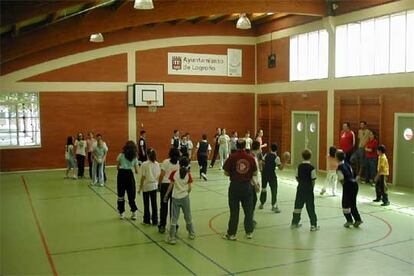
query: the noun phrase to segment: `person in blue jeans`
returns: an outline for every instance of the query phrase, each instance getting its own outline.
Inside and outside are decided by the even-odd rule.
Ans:
[[[188,168],[189,166],[189,159],[184,156],[180,158],[179,163],[180,169],[172,172],[169,178],[170,182],[166,195],[164,197],[164,202],[168,202],[168,196],[172,189],[171,221],[168,242],[170,244],[176,244],[176,239],[177,225],[180,213],[180,209],[182,209],[184,214],[184,218],[186,222],[186,227],[189,234],[189,239],[195,239],[195,234],[194,227],[192,221],[190,203],[189,193],[191,192],[193,179],[191,173]]]

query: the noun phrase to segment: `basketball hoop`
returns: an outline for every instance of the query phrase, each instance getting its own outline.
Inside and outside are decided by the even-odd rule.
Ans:
[[[159,101],[147,101],[148,111],[149,112],[153,113],[157,111],[157,102]]]

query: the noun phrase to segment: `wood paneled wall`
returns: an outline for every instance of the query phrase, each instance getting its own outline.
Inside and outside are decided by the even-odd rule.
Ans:
[[[289,81],[289,37],[268,42],[257,44],[257,83],[260,84],[276,82],[285,82]],[[268,68],[268,56],[271,52],[271,47],[276,55],[276,66],[273,68]]]
[[[387,149],[387,155],[390,167],[390,172],[392,175],[393,157],[394,133],[394,113],[414,113],[414,88],[386,88],[382,89],[341,90],[335,90],[334,141],[337,146],[339,143],[339,135],[341,128],[343,122],[351,122],[351,128],[357,133],[360,120],[367,121],[367,127],[374,130],[378,134],[379,142],[385,145]]]
[[[319,145],[319,169],[325,169],[326,165],[327,111],[327,95],[325,91],[319,92],[306,92],[284,93],[260,95],[258,97],[258,129],[264,129],[264,141],[268,143],[278,142],[280,148],[279,153],[286,151],[291,152],[291,129],[292,111],[318,111],[320,120]]]

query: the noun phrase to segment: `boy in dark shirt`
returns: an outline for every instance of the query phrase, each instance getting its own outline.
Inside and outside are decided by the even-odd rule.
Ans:
[[[263,209],[263,205],[265,204],[267,196],[267,184],[269,184],[271,191],[271,197],[272,211],[276,213],[280,213],[281,212],[277,205],[277,193],[278,183],[276,173],[276,166],[281,170],[283,169],[284,165],[277,154],[278,147],[277,144],[271,144],[271,152],[267,153],[264,158],[263,168],[262,175],[262,188],[260,196],[260,203],[259,209]]]
[[[296,178],[298,182],[297,192],[296,195],[292,221],[291,225],[291,229],[293,229],[301,227],[300,220],[302,208],[306,203],[306,209],[310,219],[310,225],[311,223],[310,231],[315,231],[319,230],[319,226],[317,224],[317,217],[315,211],[313,190],[314,188],[316,177],[316,172],[315,168],[311,165],[310,161],[312,153],[309,149],[305,149],[302,153],[302,156],[304,160],[297,168]]]

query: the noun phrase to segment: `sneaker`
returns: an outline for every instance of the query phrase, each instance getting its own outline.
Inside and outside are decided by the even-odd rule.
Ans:
[[[310,228],[310,230],[311,232],[316,231],[320,229],[320,226],[318,226],[312,225]]]
[[[265,205],[261,204],[260,204],[258,208],[259,209],[263,209],[263,206]]]
[[[78,180],[77,176],[73,176],[72,178],[76,180],[77,178]]]
[[[390,202],[385,202],[380,205],[382,206],[389,206],[390,204]]]
[[[177,243],[176,238],[171,237],[168,239],[168,243],[172,245],[175,245]]]
[[[208,180],[206,174],[204,173],[202,173],[201,176],[206,182]]]
[[[132,212],[131,216],[131,220],[136,220],[137,218],[137,211],[133,211],[135,212]]]
[[[353,226],[353,222],[347,222],[343,225],[345,228],[349,228],[352,224]]]
[[[213,166],[211,165],[209,165],[209,168],[213,168]]]
[[[224,234],[222,237],[224,239],[231,241],[236,241],[237,239],[235,235]]]
[[[279,206],[274,206],[276,207],[272,207],[272,211],[276,213],[281,213],[281,210],[277,207]]]
[[[303,225],[301,224],[291,224],[290,227],[292,229],[296,229],[301,227]]]
[[[247,233],[246,236],[247,239],[252,239],[253,237],[253,233]]]
[[[142,222],[141,221],[141,225],[148,226],[152,225],[150,223]]]
[[[158,226],[158,229],[159,233],[163,234],[163,232],[164,234],[166,230],[165,226]]]
[[[103,187],[104,187],[104,183],[100,183],[100,186]]]
[[[380,202],[382,200],[380,199],[374,199],[373,202]]]
[[[121,221],[122,220],[125,219],[125,213],[124,212],[119,214],[120,216]]]
[[[360,220],[361,221],[355,221],[353,225],[355,228],[358,228],[359,226],[360,225],[364,222]]]
[[[370,186],[375,187],[375,183],[374,182],[370,184],[372,185]]]
[[[325,190],[327,189],[323,188],[320,193],[320,195],[322,195],[327,191]]]
[[[188,237],[190,240],[194,240],[195,238],[195,234],[193,233],[189,233]]]

